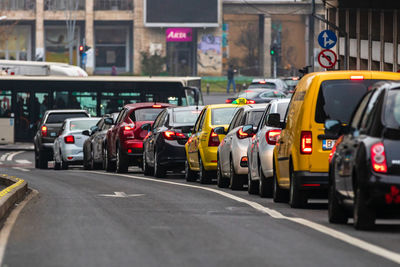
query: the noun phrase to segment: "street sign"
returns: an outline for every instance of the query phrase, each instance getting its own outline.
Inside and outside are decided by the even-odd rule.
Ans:
[[[335,52],[331,50],[327,49],[325,49],[320,52],[318,56],[318,61],[321,67],[326,68],[333,68],[335,65],[337,61],[337,57]]]
[[[337,37],[333,31],[329,30],[325,30],[321,32],[318,37],[318,42],[321,47],[325,49],[329,49],[335,46],[337,42]]]

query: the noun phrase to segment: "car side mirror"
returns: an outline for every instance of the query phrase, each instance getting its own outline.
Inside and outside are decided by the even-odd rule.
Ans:
[[[90,136],[90,131],[88,130],[84,130],[83,132],[82,130],[82,135],[89,136]]]
[[[280,120],[280,114],[278,113],[272,113],[268,115],[267,122],[267,126],[279,128],[282,128],[283,125]]]
[[[250,136],[254,135],[255,133],[254,126],[250,124],[248,125],[246,125],[242,127],[242,131],[245,133],[246,133]]]
[[[96,124],[94,127],[93,125],[90,129],[91,135],[98,131],[99,129],[99,128]]]
[[[142,130],[146,131],[150,131],[151,129],[151,124],[149,123],[145,123],[147,124],[143,124],[141,127]]]
[[[105,124],[108,125],[114,125],[114,123],[113,118],[105,118],[104,121]]]
[[[326,120],[324,124],[325,128],[325,135],[334,139],[336,138],[341,134],[342,130],[342,123],[338,120]]]
[[[217,135],[222,135],[226,134],[225,128],[222,126],[214,128],[214,133],[219,134]]]

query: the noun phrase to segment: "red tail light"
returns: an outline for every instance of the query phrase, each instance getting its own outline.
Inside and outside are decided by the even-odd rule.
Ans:
[[[247,102],[245,103],[250,104],[255,104],[255,100],[247,100]]]
[[[209,142],[208,141],[208,146],[219,146],[220,142],[219,139],[218,134],[215,133],[213,128],[210,133]]]
[[[41,132],[42,136],[47,136],[47,126],[43,125],[41,128]]]
[[[300,146],[300,150],[301,154],[312,154],[312,132],[310,131],[302,131],[301,134]]]
[[[228,104],[233,102],[233,100],[231,99],[227,99],[226,98],[225,103],[229,103]]]
[[[371,148],[371,159],[372,167],[375,172],[385,173],[387,172],[387,168],[386,157],[383,143],[381,142],[374,144]]]
[[[275,129],[267,132],[265,136],[266,138],[267,143],[270,145],[276,145],[278,139],[281,133],[281,130],[279,129]]]
[[[354,75],[349,78],[352,80],[364,80],[364,76],[360,75]]]
[[[244,139],[250,137],[251,137],[255,134],[249,134],[245,132],[243,132],[243,128],[241,126],[237,132],[237,137],[240,139]]]
[[[161,108],[162,106],[163,105],[155,104],[151,107],[156,108]]]
[[[134,129],[135,128],[135,124],[129,124],[124,126],[124,131],[129,131]]]
[[[164,132],[163,131],[164,138],[168,140],[175,140],[180,139],[184,139],[187,137],[182,133],[169,130],[168,130]]]
[[[65,143],[68,144],[73,144],[74,142],[74,136],[72,135],[67,135],[69,136],[65,136],[64,139]]]

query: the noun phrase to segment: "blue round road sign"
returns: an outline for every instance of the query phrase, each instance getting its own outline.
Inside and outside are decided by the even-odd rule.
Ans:
[[[335,46],[337,42],[337,37],[333,31],[329,30],[325,30],[321,32],[318,37],[318,42],[321,47],[325,49],[329,49]]]

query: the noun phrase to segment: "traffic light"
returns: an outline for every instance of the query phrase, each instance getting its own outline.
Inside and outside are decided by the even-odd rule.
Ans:
[[[271,46],[270,50],[270,54],[271,56],[275,56],[276,55],[276,51],[275,46]]]
[[[79,53],[81,56],[84,52],[84,47],[85,46],[81,45],[79,47]]]

